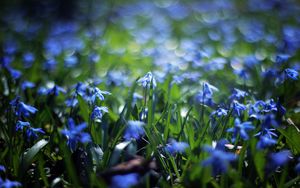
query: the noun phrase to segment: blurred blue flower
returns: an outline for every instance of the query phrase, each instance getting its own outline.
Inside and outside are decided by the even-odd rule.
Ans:
[[[21,183],[20,183],[16,181],[11,181],[8,179],[3,180],[0,176],[0,187],[3,188],[9,188],[16,187],[20,187],[22,186]]]
[[[99,120],[101,121],[103,114],[108,112],[108,108],[103,106],[102,107],[96,106],[93,111],[91,115],[91,119],[95,120]]]
[[[234,122],[234,127],[227,129],[227,132],[232,132],[233,134],[233,140],[232,138],[233,142],[234,142],[237,137],[238,133],[240,135],[243,140],[248,140],[249,138],[248,133],[247,135],[247,131],[252,130],[255,128],[252,124],[251,122],[243,122],[242,124],[239,118],[236,118]]]
[[[203,95],[206,97],[211,98],[214,92],[215,91],[219,91],[217,90],[219,89],[214,86],[206,82],[204,82],[203,85]]]
[[[28,88],[32,88],[36,86],[35,85],[33,82],[25,81],[21,84],[21,88],[23,91]]]
[[[287,61],[291,56],[287,54],[279,54],[276,56],[275,63],[281,64],[287,62]]]
[[[89,60],[91,63],[95,63],[99,62],[100,58],[100,56],[99,55],[95,53],[91,53],[89,56]]]
[[[165,146],[165,150],[172,155],[175,155],[177,153],[182,153],[190,146],[185,142],[178,142],[174,140],[170,140],[172,141]]]
[[[64,62],[66,67],[74,67],[78,62],[78,58],[76,56],[73,55],[65,57]]]
[[[234,88],[232,95],[230,97],[231,100],[237,99],[238,100],[243,98],[248,95],[248,93],[244,91]]]
[[[65,89],[59,86],[55,85],[54,87],[53,85],[53,88],[47,90],[47,94],[49,95],[53,95],[58,96],[60,92],[61,93],[66,93]]]
[[[23,54],[23,58],[24,68],[30,68],[35,60],[35,57],[33,53],[29,52]]]
[[[111,182],[111,188],[128,188],[133,186],[137,184],[139,179],[139,174],[135,173],[129,173],[131,174],[120,175],[116,175],[112,177]]]
[[[205,81],[202,85],[202,90],[197,93],[195,97],[196,101],[202,104],[208,105],[209,106],[213,106],[215,103],[212,98],[213,97],[213,93],[216,91],[218,91],[218,89],[214,86],[206,82]]]
[[[94,102],[95,102],[96,98],[97,98],[102,101],[103,99],[104,101],[104,95],[111,95],[111,93],[107,91],[103,91],[96,87],[94,87],[92,92],[93,92],[92,96],[91,97],[91,101]]]
[[[46,60],[43,64],[43,69],[48,70],[46,71],[51,71],[55,69],[57,65],[57,61],[53,58]]]
[[[10,67],[9,63],[5,63],[4,61],[4,64],[2,66],[9,72],[11,77],[16,80],[17,79],[21,77],[22,73],[18,70],[14,69]]]
[[[262,135],[264,136],[260,136],[259,140],[256,146],[257,149],[266,149],[268,147],[275,145],[277,142],[278,141],[274,139],[269,137],[270,136],[268,136]]]
[[[203,167],[210,166],[212,167],[212,175],[214,176],[227,172],[230,162],[231,162],[237,159],[236,155],[232,153],[224,151],[223,149],[210,147],[211,146],[204,146],[203,150],[209,153],[210,153],[210,157],[209,157],[203,161],[202,162]]]
[[[22,130],[26,127],[30,127],[30,123],[28,122],[24,122],[19,120],[18,122],[17,120],[16,128],[17,132],[18,130]]]
[[[156,85],[156,81],[154,77],[151,72],[148,72],[146,75],[138,80],[137,81],[138,84],[142,85],[142,87],[147,88],[151,87],[150,86],[151,81],[154,89],[155,88],[157,84]]]
[[[45,132],[41,129],[43,128],[38,128],[28,127],[26,130],[26,135],[28,139],[31,138],[35,139],[38,138],[37,132],[38,133],[45,134]]]
[[[35,108],[20,101],[20,97],[17,97],[11,101],[10,104],[13,109],[15,112],[16,116],[20,116],[29,117],[31,113],[32,114],[36,113],[38,110]]]
[[[288,79],[294,80],[298,80],[298,75],[300,74],[295,70],[290,68],[286,68],[288,69],[285,69],[284,74],[285,72],[285,78]]]
[[[145,134],[144,128],[142,127],[146,124],[143,122],[139,121],[135,121],[129,120],[131,121],[128,121],[127,127],[125,131],[124,136],[125,140],[136,139],[138,139]]]
[[[68,129],[65,128],[65,129],[61,131],[61,135],[62,133],[68,139],[67,144],[72,152],[76,150],[76,147],[78,142],[82,143],[86,143],[91,141],[91,138],[89,134],[82,131],[87,128],[87,124],[86,123],[82,123],[78,125],[77,126],[72,118],[69,118],[68,121]]]
[[[210,117],[217,116],[218,117],[227,116],[228,112],[228,110],[222,108],[218,108],[218,109],[212,112],[210,116]]]
[[[37,133],[45,134],[45,132],[40,128],[35,128],[31,127],[29,122],[18,121],[16,125],[16,129],[17,131],[26,129],[26,135],[28,139],[32,138],[34,139],[38,138],[38,134]]]
[[[0,172],[5,172],[6,170],[4,166],[2,165],[0,165]]]
[[[65,103],[67,107],[75,107],[78,103],[78,99],[74,98],[70,98],[70,99],[65,100]]]
[[[281,151],[276,153],[272,153],[270,156],[271,159],[273,164],[276,166],[281,166],[285,164],[289,161],[291,156],[292,156],[291,152],[288,150],[283,150]]]
[[[276,153],[272,153],[269,155],[269,159],[268,163],[266,167],[267,171],[271,172],[276,170],[278,167],[283,166],[292,158],[292,155],[290,151],[288,150],[283,150]]]
[[[22,102],[20,102],[17,108],[16,115],[19,116],[24,115],[22,116],[29,117],[30,115],[31,114],[35,114],[38,110],[34,107],[26,104]]]
[[[233,114],[237,116],[241,116],[242,112],[246,110],[248,108],[244,105],[239,103],[238,101],[234,100],[233,99],[232,106]]]

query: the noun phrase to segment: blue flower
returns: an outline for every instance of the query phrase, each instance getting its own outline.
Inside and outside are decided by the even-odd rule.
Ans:
[[[6,170],[4,166],[2,165],[0,165],[0,172],[5,172]]]
[[[209,106],[213,106],[215,104],[212,98],[213,96],[214,91],[218,91],[218,89],[214,86],[206,82],[205,81],[202,85],[202,91],[198,92],[199,93],[195,96],[196,100],[202,104],[208,105]]]
[[[234,90],[231,96],[230,97],[231,100],[236,99],[241,99],[248,95],[248,93],[244,91],[238,89],[234,89]]]
[[[238,134],[240,135],[243,140],[248,140],[249,138],[248,133],[247,135],[247,131],[254,129],[254,127],[251,122],[243,122],[242,124],[239,118],[236,118],[234,123],[234,127],[228,129],[227,132],[233,132],[233,139],[231,140],[235,141],[235,138],[236,140]]]
[[[94,102],[95,102],[96,98],[97,98],[102,101],[104,100],[104,95],[110,95],[111,93],[107,91],[103,91],[99,89],[96,87],[93,88],[93,93],[91,97],[91,101]]]
[[[38,138],[38,134],[37,133],[45,134],[45,132],[40,128],[35,128],[31,127],[29,122],[18,121],[16,125],[16,130],[18,131],[20,130],[24,130],[26,127],[26,135],[28,139],[32,138],[34,139]]]
[[[272,153],[270,156],[271,159],[273,164],[276,166],[282,166],[287,163],[290,159],[290,158],[292,155],[290,151],[288,150],[283,150],[281,151],[276,153]]]
[[[43,128],[38,128],[28,127],[26,131],[27,138],[31,138],[35,139],[38,138],[37,132],[38,133],[45,134],[45,132],[41,129]]]
[[[142,85],[142,87],[147,88],[151,87],[150,86],[151,81],[154,89],[155,88],[157,84],[156,85],[156,81],[151,72],[148,72],[146,75],[138,80],[137,81],[138,84]]]
[[[219,174],[227,172],[228,168],[230,162],[234,161],[237,158],[235,154],[228,152],[224,151],[223,149],[217,148],[213,148],[209,146],[204,146],[204,148],[203,148],[206,152],[210,153],[210,157],[209,157],[205,160],[202,163],[203,166],[212,166],[212,172],[213,176],[215,176]]]
[[[142,127],[146,124],[144,122],[138,121],[130,121],[132,120],[128,121],[127,127],[125,131],[124,136],[125,140],[136,139],[138,139],[145,134],[144,128]]]
[[[134,173],[129,173],[131,174],[120,175],[116,175],[112,177],[111,183],[111,187],[114,188],[128,188],[133,186],[137,184],[138,183],[139,175],[140,174]]]
[[[288,150],[282,150],[282,151],[275,153],[270,154],[269,157],[269,161],[266,167],[268,172],[272,171],[275,171],[278,167],[283,166],[291,159],[292,155],[290,151]]]
[[[48,71],[50,71],[55,69],[57,65],[57,61],[54,59],[49,59],[45,61],[43,65],[43,68]]]
[[[3,180],[0,176],[0,186],[1,188],[5,188],[20,187],[21,185],[22,184],[16,181],[11,181],[8,179]]]
[[[276,57],[275,62],[279,64],[281,64],[287,62],[287,61],[291,56],[287,54],[278,54]]]
[[[74,67],[78,62],[78,58],[76,56],[73,55],[65,57],[64,62],[66,67]]]
[[[33,82],[25,81],[21,84],[21,88],[23,91],[28,88],[32,88],[36,86],[35,85]]]
[[[35,60],[35,57],[33,53],[29,52],[25,53],[23,56],[24,68],[30,68]]]
[[[14,110],[16,115],[19,116],[29,117],[31,115],[29,114],[33,114],[37,112],[38,110],[35,108],[22,102],[20,102],[20,97],[17,97],[11,101],[10,104]]]
[[[87,124],[86,123],[82,123],[78,125],[75,125],[74,119],[70,118],[68,120],[68,128],[70,129],[65,129],[61,131],[62,134],[67,137],[68,141],[67,140],[67,144],[71,150],[71,151],[75,151],[78,142],[82,143],[86,143],[91,141],[91,138],[89,134],[82,131],[87,128]]]
[[[212,117],[213,116],[222,117],[223,116],[227,116],[228,112],[228,110],[222,108],[218,108],[218,109],[212,112],[210,116]]]
[[[289,68],[287,68],[287,70],[286,68],[284,72],[285,74],[285,78],[288,79],[294,80],[298,80],[298,75],[299,75],[297,71],[293,69]]]
[[[108,108],[103,106],[103,107],[96,106],[93,111],[91,115],[91,119],[96,120],[101,120],[102,117],[105,112],[107,113],[108,112]]]
[[[278,141],[274,139],[267,136],[261,136],[258,142],[256,147],[258,148],[256,149],[264,149],[271,146],[275,145],[277,142]]]
[[[18,130],[22,130],[26,127],[30,127],[30,123],[28,122],[24,122],[19,120],[18,122],[17,120],[16,128],[17,132]]]
[[[22,116],[29,117],[30,115],[31,114],[35,114],[38,110],[34,107],[26,104],[22,102],[20,102],[17,108],[17,110],[16,115],[19,116],[24,115]]]
[[[66,106],[69,107],[74,107],[78,104],[78,100],[75,98],[70,98],[72,99],[67,99],[65,102]]]
[[[53,95],[58,96],[60,92],[61,93],[66,93],[65,89],[59,86],[56,85],[52,88],[47,90],[47,94],[49,95]]]
[[[175,155],[177,153],[182,153],[190,146],[185,142],[178,142],[174,140],[170,140],[172,141],[166,145],[165,150],[172,155]]]
[[[239,102],[235,100],[232,102],[232,106],[233,114],[237,116],[241,116],[242,112],[246,110],[248,108],[244,105],[239,103]]]
[[[203,95],[206,97],[211,98],[214,92],[214,91],[218,91],[218,89],[214,86],[206,82],[204,82],[203,85]]]

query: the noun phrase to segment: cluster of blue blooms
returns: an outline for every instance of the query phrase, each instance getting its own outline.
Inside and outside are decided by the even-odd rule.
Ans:
[[[273,180],[264,180],[260,174],[270,174],[291,166],[296,173],[289,175],[283,174],[280,181],[297,181],[296,175],[300,174],[299,146],[295,146],[299,141],[299,97],[300,5],[292,0],[284,2],[276,0],[254,0],[239,2],[222,0],[186,1],[169,0],[165,1],[156,1],[105,2],[101,5],[78,3],[82,10],[90,12],[87,18],[78,14],[74,20],[48,20],[43,23],[34,19],[26,19],[24,11],[15,11],[1,14],[0,22],[6,25],[1,41],[0,58],[0,146],[5,145],[1,151],[1,161],[7,167],[0,165],[0,187],[18,187],[22,184],[8,179],[29,177],[35,185],[36,171],[43,175],[42,180],[47,187],[49,173],[44,175],[44,165],[51,168],[59,163],[61,157],[66,157],[64,149],[70,152],[75,163],[79,152],[84,151],[79,158],[88,163],[89,172],[86,176],[92,181],[95,172],[113,168],[112,165],[137,155],[143,155],[159,164],[161,168],[157,179],[175,184],[187,182],[187,186],[196,181],[214,184],[220,183],[218,177],[232,171],[248,170],[248,164],[263,165],[249,170],[258,176],[252,186],[258,182],[271,181],[278,182],[276,173]],[[149,169],[141,171],[137,169],[115,173],[104,182],[115,188],[139,186],[143,177],[149,178]],[[15,162],[27,156],[26,152],[43,138],[50,142],[45,151],[39,148],[41,161],[34,162],[34,155],[28,165],[34,173],[30,175],[21,173],[24,161]],[[49,179],[60,177],[64,183],[69,180],[75,182],[72,173],[65,169]],[[201,180],[203,169],[211,170],[214,180]],[[45,9],[45,14],[53,14],[51,5]],[[243,179],[248,172],[243,171],[239,178]],[[96,159],[96,169],[89,166]],[[189,170],[199,169],[189,175]],[[13,174],[4,177],[4,172]],[[266,187],[274,184],[266,182]],[[89,20],[87,24],[83,24],[84,20]]]

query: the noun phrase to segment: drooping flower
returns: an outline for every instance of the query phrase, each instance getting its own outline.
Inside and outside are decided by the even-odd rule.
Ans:
[[[35,139],[38,138],[38,134],[37,133],[45,134],[45,132],[41,129],[43,128],[38,128],[28,127],[26,131],[27,138],[31,138]]]
[[[33,82],[25,81],[21,84],[21,88],[23,91],[28,88],[32,88],[36,86],[35,85]]]
[[[35,128],[31,127],[30,123],[28,122],[18,121],[16,125],[16,129],[17,131],[26,129],[26,135],[28,139],[32,138],[34,139],[38,138],[38,133],[45,134],[45,132],[41,129],[43,128]]]
[[[218,109],[212,112],[210,116],[212,117],[215,116],[219,117],[226,116],[227,116],[228,112],[228,110],[222,108],[218,108]]]
[[[281,64],[287,62],[287,61],[291,56],[287,54],[278,54],[276,57],[275,62],[279,64]]]
[[[242,112],[246,110],[247,108],[246,106],[242,104],[235,100],[232,102],[232,106],[233,114],[237,116],[241,116]]]
[[[140,121],[130,121],[132,120],[128,121],[127,127],[125,131],[124,136],[125,140],[136,139],[138,139],[144,135],[145,133],[143,126],[145,125],[145,123]]]
[[[29,117],[31,113],[32,114],[35,114],[38,110],[34,107],[26,104],[20,101],[20,97],[17,97],[11,101],[10,104],[13,109],[15,112],[16,116],[20,116]]]
[[[67,107],[75,107],[78,103],[78,99],[74,98],[69,99],[65,100],[65,103]]]
[[[256,146],[257,148],[258,149],[264,149],[271,146],[275,145],[277,142],[278,141],[274,139],[264,135],[265,136],[262,136],[260,137],[258,142]]]
[[[202,165],[206,167],[207,166],[211,166],[212,168],[212,172],[213,176],[227,172],[230,162],[234,161],[237,158],[235,154],[228,152],[227,152],[221,148],[223,147],[214,148],[209,146],[204,146],[203,150],[209,153],[210,153],[210,157],[209,157],[202,162]]]
[[[111,187],[114,188],[128,188],[133,186],[137,184],[139,179],[139,174],[137,173],[129,173],[131,174],[120,175],[116,175],[112,177],[111,183]]]
[[[103,106],[102,107],[96,106],[93,111],[91,115],[91,119],[96,120],[101,120],[103,115],[103,114],[108,112],[108,108]]]
[[[233,134],[233,139],[231,140],[235,141],[235,138],[236,140],[238,134],[240,135],[243,140],[248,140],[249,138],[248,133],[247,135],[247,131],[254,129],[254,127],[251,122],[243,122],[242,124],[239,118],[236,118],[234,122],[234,127],[228,129],[227,132],[232,132]]]
[[[3,188],[7,188],[18,187],[22,186],[21,183],[20,183],[16,181],[12,181],[8,179],[3,180],[0,176],[0,187]]]
[[[271,153],[269,156],[269,158],[268,163],[266,167],[269,172],[275,171],[278,167],[283,166],[292,158],[292,155],[290,151],[288,150],[282,150],[282,151],[275,153]]]
[[[185,142],[178,142],[174,140],[170,140],[172,141],[166,145],[165,150],[172,155],[175,155],[177,153],[182,153],[190,146]]]
[[[86,123],[82,123],[78,125],[77,126],[72,118],[69,118],[68,121],[68,129],[65,129],[61,131],[62,134],[67,137],[68,141],[67,140],[67,144],[71,150],[71,151],[75,151],[77,146],[78,141],[79,142],[82,143],[86,143],[91,141],[91,138],[89,134],[82,131],[87,128],[87,124]]]
[[[4,166],[2,165],[0,165],[0,172],[5,172],[6,170]]]
[[[96,98],[97,98],[102,101],[104,100],[104,95],[110,95],[111,93],[107,91],[103,91],[96,87],[93,88],[93,93],[91,97],[91,101],[94,102],[95,102]]]
[[[202,85],[202,90],[198,92],[198,94],[194,97],[196,97],[196,101],[201,102],[199,103],[207,105],[209,106],[213,106],[215,104],[212,97],[213,97],[213,93],[216,91],[218,91],[218,89],[214,86],[206,82],[205,81]]]
[[[288,79],[294,80],[298,80],[298,75],[300,74],[295,70],[290,68],[286,68],[288,69],[285,69],[284,74],[285,72],[285,78]]]
[[[22,130],[26,127],[30,127],[30,123],[28,122],[24,122],[19,120],[18,122],[17,120],[16,128],[17,132],[18,130]]]
[[[61,93],[66,93],[65,89],[59,86],[55,85],[52,87],[52,88],[47,90],[47,94],[50,95],[58,96],[60,92]]]
[[[35,58],[34,54],[30,52],[25,52],[27,53],[23,54],[23,58],[24,68],[30,68],[35,60]]]
[[[249,94],[247,92],[234,88],[232,95],[230,97],[231,100],[237,99],[238,100],[243,98],[247,96]]]
[[[142,87],[147,88],[151,87],[150,86],[151,81],[154,89],[155,88],[157,84],[156,85],[156,81],[153,75],[152,76],[152,72],[148,72],[146,75],[138,80],[137,81],[138,84],[142,85]]]
[[[31,113],[32,114],[35,114],[38,110],[34,107],[26,104],[22,102],[20,102],[17,109],[17,115],[22,115],[26,117],[29,117]]]

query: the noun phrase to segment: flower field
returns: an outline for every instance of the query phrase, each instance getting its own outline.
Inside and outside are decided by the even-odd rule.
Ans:
[[[198,1],[162,0],[144,1],[130,0],[46,1],[5,1],[0,4],[0,188],[21,187],[101,187],[118,188],[141,187],[192,187],[285,187],[300,187],[300,84],[299,80],[300,62],[300,3],[295,0],[202,0]]]

